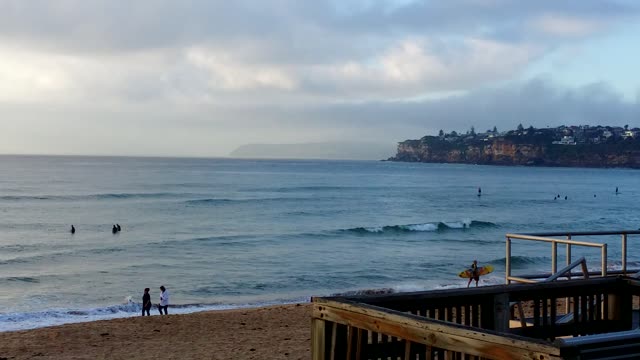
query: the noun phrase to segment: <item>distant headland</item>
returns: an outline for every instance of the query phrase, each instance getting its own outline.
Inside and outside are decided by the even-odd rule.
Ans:
[[[573,167],[615,167],[640,168],[640,128],[606,126],[565,126],[537,129],[531,126],[526,128],[519,124],[518,129],[501,132],[494,128],[483,133],[477,133],[473,127],[464,134],[455,132],[445,133],[442,129],[437,136],[425,136],[418,140],[406,140],[398,144],[396,156],[389,158],[389,161],[502,165],[554,166]]]

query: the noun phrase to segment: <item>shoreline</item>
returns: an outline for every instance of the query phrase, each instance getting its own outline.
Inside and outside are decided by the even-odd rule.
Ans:
[[[57,308],[25,313],[19,312],[0,314],[0,334],[7,332],[35,330],[36,329],[82,323],[140,317],[143,304],[134,302],[82,309],[70,308]],[[310,302],[311,296],[279,301],[254,302],[234,304],[211,304],[201,303],[169,305],[169,315],[182,315],[209,312],[250,309]],[[151,316],[159,316],[155,302],[151,310]]]
[[[306,359],[310,357],[311,303],[303,303],[236,309],[207,311],[185,314],[143,317],[142,316],[76,323],[25,330],[0,332],[0,358],[13,359],[27,359],[35,357],[42,359],[150,359],[163,358],[176,359],[180,358],[199,359]]]

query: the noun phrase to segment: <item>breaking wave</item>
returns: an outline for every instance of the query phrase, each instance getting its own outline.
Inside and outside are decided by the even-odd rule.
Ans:
[[[392,233],[415,232],[441,232],[451,230],[462,230],[474,228],[474,229],[483,228],[493,228],[498,227],[498,225],[490,222],[479,221],[471,220],[473,221],[449,222],[442,222],[401,225],[392,225],[377,227],[360,227],[343,230],[344,231],[363,234],[370,233]]]

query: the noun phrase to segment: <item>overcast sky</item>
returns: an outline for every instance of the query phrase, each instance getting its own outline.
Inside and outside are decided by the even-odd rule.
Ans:
[[[352,141],[391,143],[444,131],[484,130],[497,126],[499,130],[513,129],[520,123],[537,127],[589,124],[640,126],[640,0],[532,0],[387,0],[181,0],[0,0],[0,153],[189,156],[225,156],[240,145],[251,143],[290,143]]]

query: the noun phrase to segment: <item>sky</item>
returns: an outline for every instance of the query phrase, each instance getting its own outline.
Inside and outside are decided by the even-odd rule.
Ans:
[[[519,125],[539,127],[566,125],[640,125],[640,77],[638,70],[640,27],[640,1],[626,0],[350,0],[180,0],[0,0],[0,154],[136,155],[224,157],[241,145],[329,142],[354,142],[390,144],[444,131],[512,129]]]

